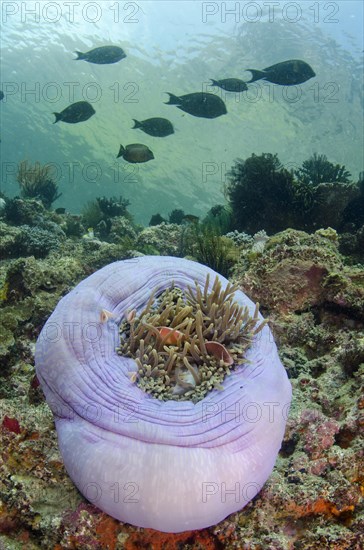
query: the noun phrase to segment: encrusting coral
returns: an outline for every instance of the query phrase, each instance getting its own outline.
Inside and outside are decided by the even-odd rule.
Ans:
[[[244,356],[254,337],[265,325],[266,320],[258,324],[258,303],[252,318],[249,314],[248,308],[240,306],[233,299],[234,292],[238,291],[238,286],[230,284],[223,290],[217,276],[214,282],[211,292],[207,292],[210,284],[208,275],[202,292],[196,281],[194,290],[189,286],[186,292],[174,287],[166,289],[157,299],[153,291],[145,308],[137,318],[135,309],[127,313],[126,319],[120,327],[121,343],[118,352],[122,355],[134,358],[138,367],[138,371],[131,371],[130,378],[143,390],[161,400],[187,400],[198,402],[212,389],[223,389],[221,383],[235,363],[244,364]]]

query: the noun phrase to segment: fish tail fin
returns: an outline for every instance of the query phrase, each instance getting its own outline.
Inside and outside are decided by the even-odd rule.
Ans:
[[[134,123],[134,125],[132,129],[134,129],[141,128],[142,126],[142,124],[138,121],[136,119],[132,119]]]
[[[80,60],[85,59],[86,55],[85,57],[85,54],[79,51],[75,51],[75,52],[78,57],[74,60]]]
[[[165,92],[169,95],[169,99],[167,103],[165,104],[172,105],[177,105],[181,103],[181,101],[179,97],[175,95],[168,92]]]
[[[261,70],[250,69],[246,69],[244,70],[249,71],[252,73],[252,77],[251,80],[247,81],[247,83],[250,83],[263,78],[267,75],[266,74],[265,72]]]
[[[57,123],[62,118],[61,113],[53,112],[53,114],[54,114],[56,118],[54,122],[52,123]]]
[[[125,151],[125,149],[121,144],[119,150],[117,157],[115,158],[118,158],[122,156]]]

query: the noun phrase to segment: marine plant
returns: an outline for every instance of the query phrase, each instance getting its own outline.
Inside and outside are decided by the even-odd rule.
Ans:
[[[97,200],[93,200],[86,203],[81,212],[82,217],[82,221],[85,227],[90,228],[96,228],[99,223],[103,220],[104,215]]]
[[[314,153],[311,157],[303,162],[301,167],[295,170],[294,174],[299,181],[307,184],[311,184],[315,186],[321,183],[337,182],[348,183],[350,180],[351,176],[350,172],[346,170],[345,166],[331,163],[324,154]]]
[[[187,225],[181,235],[181,256],[189,255],[194,257],[199,262],[205,265],[227,277],[231,269],[238,258],[239,254],[239,250],[231,239],[221,236],[220,230],[211,224],[197,223]]]
[[[270,234],[280,231],[292,225],[294,217],[294,207],[293,203],[294,195],[293,175],[282,166],[276,154],[264,153],[260,155],[253,155],[245,160],[238,159],[228,173],[228,179],[225,190],[232,212],[234,228],[240,231],[244,231],[250,234],[254,234],[263,228]]]
[[[6,281],[1,284],[0,287],[0,304],[6,301],[8,297],[9,291],[9,283],[10,282]]]
[[[261,156],[253,155],[244,161],[238,159],[228,174],[228,181],[225,187],[225,191],[232,209],[234,222],[236,229],[252,234],[262,229],[271,235],[288,228],[314,231],[322,226],[342,230],[345,224],[345,210],[351,201],[357,198],[358,192],[356,185],[346,181],[350,175],[343,166],[330,164],[324,155],[315,155],[303,163],[301,169],[289,172],[281,164],[277,156],[263,153]]]
[[[364,226],[364,171],[360,172],[358,182],[356,183],[356,187],[358,191],[358,195],[349,202],[343,213],[343,228],[351,231],[353,230],[357,230],[363,226]]]
[[[178,225],[182,224],[183,221],[185,216],[185,212],[181,209],[174,209],[169,215],[169,223],[177,224]]]
[[[219,204],[210,208],[207,214],[203,220],[203,224],[207,225],[213,228],[221,235],[225,234],[233,229],[232,216],[232,211],[230,205],[223,205]]]
[[[105,197],[101,197],[95,198],[105,219],[106,218],[111,218],[120,216],[131,217],[126,208],[130,205],[130,201],[120,196],[119,198],[115,197],[111,197],[109,198]]]
[[[69,237],[81,237],[85,230],[81,222],[81,216],[69,214],[67,213],[65,216],[61,226],[68,238]]]
[[[112,226],[112,222],[113,218],[122,217],[126,217],[131,223],[132,219],[132,215],[128,212],[127,207],[131,202],[121,196],[119,198],[115,197],[108,198],[106,197],[97,197],[95,200],[87,202],[82,211],[82,223],[88,228],[94,229],[102,237],[108,237]]]
[[[165,218],[164,218],[158,213],[153,215],[152,216],[149,222],[149,226],[153,226],[161,224],[166,222]]]
[[[126,319],[120,326],[121,341],[118,354],[135,359],[138,370],[131,373],[131,379],[143,390],[159,400],[188,400],[196,403],[205,397],[207,393],[213,389],[223,390],[221,384],[233,368],[233,364],[243,364],[245,355],[254,337],[263,327],[266,322],[258,323],[258,306],[251,317],[247,307],[238,306],[233,298],[239,286],[230,284],[223,290],[217,275],[210,291],[210,275],[207,274],[203,289],[195,282],[195,286],[188,286],[185,292],[172,286],[156,297],[156,291],[152,292],[146,306],[138,316],[135,309],[126,315]]]
[[[58,199],[61,195],[58,191],[58,186],[52,173],[52,166],[47,164],[42,166],[38,161],[33,165],[30,164],[25,160],[18,165],[17,176],[17,180],[20,186],[20,192],[22,197],[36,199],[40,200],[46,208],[50,208],[53,202]]]

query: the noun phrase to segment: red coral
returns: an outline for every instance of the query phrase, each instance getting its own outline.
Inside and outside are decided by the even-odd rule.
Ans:
[[[184,545],[193,545],[193,548],[203,550],[212,550],[217,547],[214,540],[207,530],[195,531],[188,531],[176,534],[166,533],[147,528],[140,531],[132,533],[127,540],[125,544],[125,550],[136,550],[142,548],[153,548],[153,550],[177,550]]]
[[[2,422],[2,427],[13,433],[19,434],[21,433],[21,429],[18,420],[15,418],[11,418],[6,415],[5,416]]]

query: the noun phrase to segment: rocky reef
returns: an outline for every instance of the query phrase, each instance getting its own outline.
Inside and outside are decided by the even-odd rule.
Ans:
[[[110,262],[143,254],[190,255],[183,245],[184,226],[163,224],[145,229],[136,226],[125,216],[113,217],[105,237],[84,227],[80,218],[47,210],[38,201],[19,198],[5,208],[0,225],[0,449],[0,548],[36,550],[40,549],[129,550],[140,548],[165,549],[234,549],[310,550],[314,548],[349,550],[364,548],[364,453],[362,443],[364,427],[364,301],[363,230],[338,235],[335,230],[326,227],[313,233],[289,229],[268,238],[266,234],[248,235],[235,232],[227,235],[229,254],[233,245],[235,255],[230,277],[252,300],[259,302],[261,311],[268,319],[293,388],[293,402],[282,447],[273,473],[261,491],[244,509],[211,528],[172,535],[119,523],[84,500],[66,474],[60,456],[51,412],[46,404],[34,371],[34,348],[39,332],[60,298],[85,277]],[[10,217],[15,208],[23,215]]]
[[[363,177],[362,172],[357,182],[350,180],[351,174],[342,166],[329,162],[325,155],[315,154],[304,162],[300,168],[288,170],[284,167],[276,154],[264,153],[260,155],[253,155],[244,160],[238,159],[229,171],[225,191],[232,213],[234,228],[251,233],[264,229],[270,234],[289,228],[299,229],[311,232],[322,227],[331,227],[341,232],[363,225],[364,194]]]

